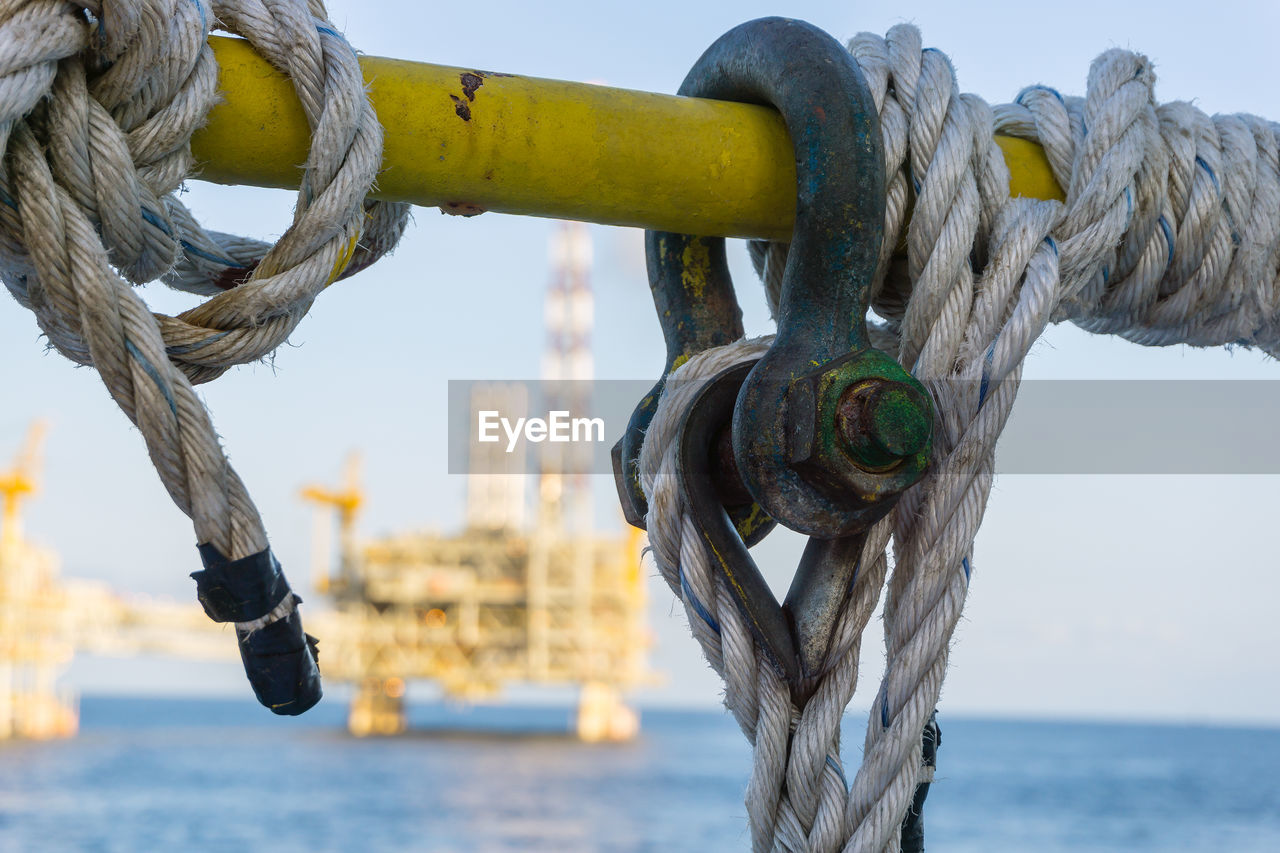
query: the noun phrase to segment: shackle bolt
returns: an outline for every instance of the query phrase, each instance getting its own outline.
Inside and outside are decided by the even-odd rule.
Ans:
[[[845,450],[859,467],[872,472],[887,471],[928,448],[931,431],[930,408],[918,389],[904,383],[882,380],[870,380],[850,387],[840,396],[835,415],[837,428],[843,440]]]

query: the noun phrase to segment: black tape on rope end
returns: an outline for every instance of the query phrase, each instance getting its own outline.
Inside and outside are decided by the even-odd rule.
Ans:
[[[901,853],[925,853],[923,807],[929,792],[930,782],[925,781],[918,784],[913,800],[901,827],[900,846]],[[937,769],[937,752],[942,742],[941,731],[937,721],[937,712],[935,708],[926,724],[922,735],[922,764],[924,768]]]
[[[269,549],[231,562],[212,544],[203,544],[198,547],[205,569],[191,574],[197,585],[197,595],[207,615],[216,622],[252,622],[270,613],[290,596],[294,598],[295,608],[285,617],[252,631],[237,629],[237,637],[245,672],[259,702],[277,715],[299,715],[314,706],[322,696],[317,640],[303,631],[301,618],[296,606],[301,600],[291,590],[278,562]]]

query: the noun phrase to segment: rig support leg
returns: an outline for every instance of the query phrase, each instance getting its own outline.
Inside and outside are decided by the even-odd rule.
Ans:
[[[583,685],[580,695],[576,724],[577,737],[586,742],[619,742],[631,740],[638,734],[639,718],[637,712],[625,704],[620,692],[615,686],[599,682],[589,682]]]
[[[352,699],[348,719],[348,729],[355,737],[378,736],[392,736],[404,733],[407,726],[404,699],[404,681],[398,678],[366,678],[360,685]]]

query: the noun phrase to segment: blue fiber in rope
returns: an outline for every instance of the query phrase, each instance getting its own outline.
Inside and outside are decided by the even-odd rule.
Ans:
[[[1027,93],[1033,91],[1042,91],[1050,93],[1056,99],[1065,106],[1065,100],[1058,90],[1048,86],[1038,84],[1024,88],[1018,95],[1015,100],[1019,105],[1026,105],[1022,97]]]
[[[1167,257],[1167,265],[1172,265],[1174,257],[1174,238],[1171,227],[1165,217],[1161,215],[1158,220],[1158,222],[1164,233],[1167,243],[1168,248]]]
[[[700,618],[714,631],[717,636],[721,636],[721,628],[718,623],[707,610],[694,593],[681,569],[679,572],[681,587],[684,595]]]
[[[155,367],[136,347],[126,336],[125,345],[130,355],[137,360],[164,396],[175,418],[178,416],[176,404],[172,396],[171,391],[159,372]]]
[[[231,332],[224,330],[191,344],[172,346],[166,348],[166,352],[170,355],[180,355],[187,354],[202,348],[227,336]]]
[[[183,238],[178,240],[185,253],[197,256],[215,263],[218,263],[233,269],[246,269],[248,268],[226,257],[220,257],[204,251],[196,247]],[[141,211],[143,218],[148,222],[161,230],[168,236],[174,236],[172,230],[168,224],[153,211],[143,207]]]
[[[232,269],[248,269],[247,267],[223,257],[219,257],[198,248],[185,240],[180,240],[180,243],[185,253],[189,255],[193,255],[228,267]]]
[[[350,44],[343,35],[327,27],[318,25],[316,29],[320,32],[334,37],[341,41],[351,51],[352,55],[358,58],[358,54],[354,48]]]
[[[848,782],[843,770],[839,763],[830,755],[828,755],[825,760],[826,765],[834,770],[838,775],[846,791],[848,790]]]
[[[1206,171],[1215,187],[1215,191],[1221,193],[1221,187],[1214,171],[1201,157],[1196,156],[1195,163]]]
[[[202,31],[208,32],[208,21],[206,11],[204,5],[198,0],[192,0],[192,1],[200,13],[202,27]]]
[[[154,212],[142,206],[141,211],[143,218],[154,226],[162,230],[168,236],[172,237],[173,233],[169,225]]]
[[[990,375],[990,370],[992,366],[996,341],[993,341],[988,347],[984,358],[984,362],[979,392],[978,410],[980,410],[984,404],[989,387]]]

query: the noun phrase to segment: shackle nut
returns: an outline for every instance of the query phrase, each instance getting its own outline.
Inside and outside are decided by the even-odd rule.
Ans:
[[[888,470],[928,448],[931,432],[931,410],[927,399],[913,386],[890,380],[872,379],[850,387],[842,394],[836,408],[836,425],[843,439],[846,451],[860,468],[874,472]]]
[[[894,360],[878,350],[865,349],[832,360],[792,381],[787,395],[786,412],[790,465],[807,483],[825,493],[830,500],[865,508],[865,517],[873,521],[888,510],[897,496],[920,479],[929,465],[934,411],[928,392]]]

